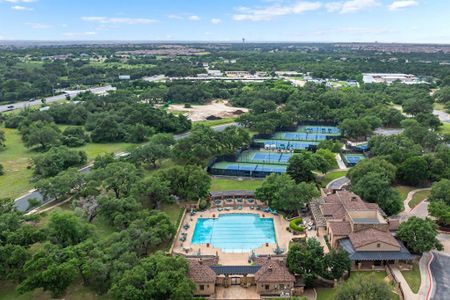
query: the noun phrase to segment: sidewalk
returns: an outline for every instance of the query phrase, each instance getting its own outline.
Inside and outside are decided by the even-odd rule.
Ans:
[[[411,289],[400,270],[399,270],[397,266],[393,265],[392,264],[391,269],[395,277],[399,282],[404,295],[405,300],[414,300],[419,299],[418,295],[413,293]]]
[[[343,170],[347,169],[347,167],[343,161],[339,153],[337,154],[336,155],[336,160],[339,167],[339,169]]]
[[[431,254],[428,252],[423,254],[419,262],[419,265],[421,277],[421,285],[418,292],[418,299],[422,300],[423,299],[427,299],[432,283],[432,279],[429,275],[428,271],[429,267],[429,263],[431,258]]]

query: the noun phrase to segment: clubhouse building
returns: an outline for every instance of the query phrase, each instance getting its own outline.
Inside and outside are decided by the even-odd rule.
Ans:
[[[333,248],[346,251],[353,263],[353,269],[368,269],[389,264],[407,262],[411,261],[413,257],[401,242],[395,236],[395,231],[398,227],[399,221],[395,219],[386,219],[382,211],[377,204],[364,202],[360,197],[349,191],[341,190],[327,195],[314,201],[310,204],[311,210],[316,226],[318,236],[327,236],[329,242]]]

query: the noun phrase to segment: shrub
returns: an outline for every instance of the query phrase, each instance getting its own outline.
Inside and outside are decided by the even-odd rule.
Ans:
[[[199,203],[199,209],[202,210],[206,209],[208,205],[207,201],[205,199],[201,199]]]
[[[190,103],[186,103],[185,105],[184,103],[184,108],[192,108],[192,105]]]
[[[289,226],[292,230],[300,232],[303,232],[305,229],[306,228],[302,225],[298,225],[301,224],[302,224],[303,221],[302,218],[297,218],[295,219],[290,221],[290,225]]]

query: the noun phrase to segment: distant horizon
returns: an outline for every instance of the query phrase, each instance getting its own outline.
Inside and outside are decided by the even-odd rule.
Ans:
[[[362,44],[395,45],[427,45],[450,46],[450,43],[444,43],[430,42],[426,43],[414,42],[388,42],[376,41],[372,42],[350,41],[296,41],[282,40],[278,41],[274,40],[260,41],[250,41],[246,40],[245,43],[238,40],[222,40],[224,41],[216,40],[109,40],[105,39],[93,40],[48,40],[42,39],[44,40],[12,39],[10,40],[4,39],[0,40],[0,44],[17,43],[60,43],[69,44],[82,43],[86,44],[107,43],[111,43],[118,44],[127,43],[146,44],[150,43],[161,44],[204,44],[208,43],[215,44],[249,44],[247,45],[256,44]]]
[[[318,42],[323,43],[366,42],[429,44],[450,44],[450,34],[447,21],[450,14],[450,3],[444,0],[262,0],[229,0],[225,1],[203,0],[131,0],[124,2],[100,0],[59,1],[45,0],[0,0],[0,41],[18,40],[23,41],[153,41],[176,42],[190,41],[203,42],[238,42],[243,38],[257,42]]]

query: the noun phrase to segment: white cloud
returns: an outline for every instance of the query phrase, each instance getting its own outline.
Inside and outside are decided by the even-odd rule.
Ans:
[[[34,10],[32,8],[23,6],[15,5],[16,6],[12,6],[11,9],[19,11],[30,11]]]
[[[184,18],[183,16],[175,14],[171,14],[167,16],[169,17],[167,18],[174,19],[180,20]]]
[[[94,36],[98,33],[91,31],[87,31],[89,32],[67,32],[63,34],[64,36],[74,38],[81,37],[85,37]]]
[[[188,17],[188,20],[193,21],[199,21],[200,19],[200,17],[196,15],[192,15]]]
[[[221,23],[223,21],[221,19],[217,18],[212,18],[210,21],[211,23],[216,25]]]
[[[233,16],[233,19],[237,21],[269,21],[276,17],[295,14],[299,14],[307,11],[311,11],[319,9],[323,6],[320,2],[315,2],[301,1],[291,5],[279,5],[279,4],[263,8],[257,8],[239,7],[235,10],[239,12]]]
[[[29,26],[34,29],[46,29],[52,27],[49,25],[40,23],[28,22],[24,24],[28,26]]]
[[[389,9],[392,11],[402,9],[407,8],[418,5],[418,1],[414,0],[397,0],[395,1],[389,5]]]
[[[380,5],[379,0],[348,0],[350,1],[336,2],[332,2],[325,4],[325,8],[330,12],[338,12],[342,14],[348,13],[352,13],[371,8]]]
[[[81,17],[82,20],[88,22],[95,22],[103,24],[121,24],[134,25],[138,25],[155,23],[158,21],[157,20],[145,18],[117,18],[103,17],[93,16],[90,16],[86,17]]]

